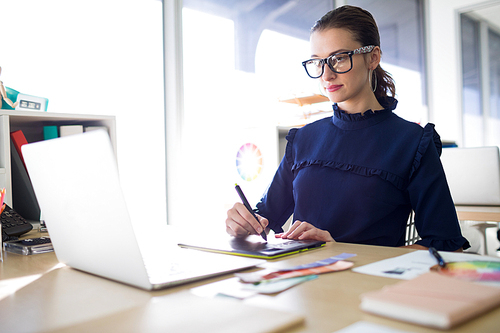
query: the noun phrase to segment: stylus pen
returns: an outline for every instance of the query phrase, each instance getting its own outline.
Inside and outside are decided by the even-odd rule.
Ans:
[[[235,184],[235,188],[237,192],[243,203],[247,209],[253,216],[261,226],[262,227],[259,220],[253,211],[249,203],[241,189],[239,185],[237,184]],[[264,228],[262,228],[263,230],[261,234],[262,238],[267,241],[267,236]]]
[[[442,257],[435,248],[431,247],[430,246],[429,251],[436,259],[438,261],[438,265],[443,268],[447,265]]]

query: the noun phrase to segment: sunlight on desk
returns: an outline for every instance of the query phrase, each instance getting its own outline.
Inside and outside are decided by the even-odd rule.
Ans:
[[[43,275],[41,274],[37,274],[35,275],[27,276],[23,277],[10,279],[6,280],[1,280],[0,283],[0,300],[14,293],[18,290],[22,288],[36,280]]]

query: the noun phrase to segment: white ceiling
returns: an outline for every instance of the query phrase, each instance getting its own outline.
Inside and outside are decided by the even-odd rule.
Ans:
[[[487,21],[492,25],[496,27],[500,30],[500,2],[497,2],[481,8],[476,9],[471,12],[483,19]]]

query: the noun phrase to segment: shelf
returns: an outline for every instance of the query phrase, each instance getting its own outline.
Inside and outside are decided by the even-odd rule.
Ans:
[[[298,106],[308,105],[325,102],[328,102],[329,100],[327,96],[316,94],[311,94],[313,95],[296,96],[292,98],[288,99],[280,100],[280,102],[290,103],[300,105]]]
[[[22,130],[24,135],[29,143],[40,141],[44,140],[43,130],[44,126],[80,125],[87,126],[103,126],[107,128],[115,154],[117,150],[116,145],[116,123],[115,116],[78,114],[44,112],[42,111],[24,111],[0,109],[0,187],[5,187],[7,191],[5,201],[12,206],[13,192],[11,174],[12,172],[11,159],[10,133],[18,130]],[[15,210],[15,202],[13,207]]]

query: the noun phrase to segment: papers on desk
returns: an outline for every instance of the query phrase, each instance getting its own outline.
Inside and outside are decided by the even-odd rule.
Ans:
[[[354,268],[353,271],[360,273],[372,275],[399,279],[408,280],[415,278],[429,271],[432,266],[436,265],[436,260],[428,251],[422,250],[418,250],[407,254],[392,258],[383,260],[366,265]],[[439,252],[445,261],[446,262],[471,261],[496,261],[500,262],[500,258],[463,253],[448,252]],[[500,283],[496,282],[488,282],[487,284],[495,285],[500,287]]]
[[[315,262],[289,268],[276,270],[271,268],[251,273],[236,273],[236,278],[221,281],[192,289],[192,293],[204,297],[225,296],[242,299],[258,294],[273,294],[281,292],[301,283],[318,278],[318,274],[328,273],[338,271],[346,270],[352,267],[354,263],[341,260],[355,256],[355,254],[342,253],[342,254]]]
[[[356,255],[353,254],[344,253],[339,256],[330,258],[305,265],[297,266],[292,268],[282,269],[277,271],[270,269],[260,271],[252,273],[236,273],[235,275],[241,279],[244,283],[259,283],[265,281],[269,282],[274,281],[299,277],[301,276],[314,275],[345,270],[351,268],[354,263],[338,259],[341,258],[348,258]]]

